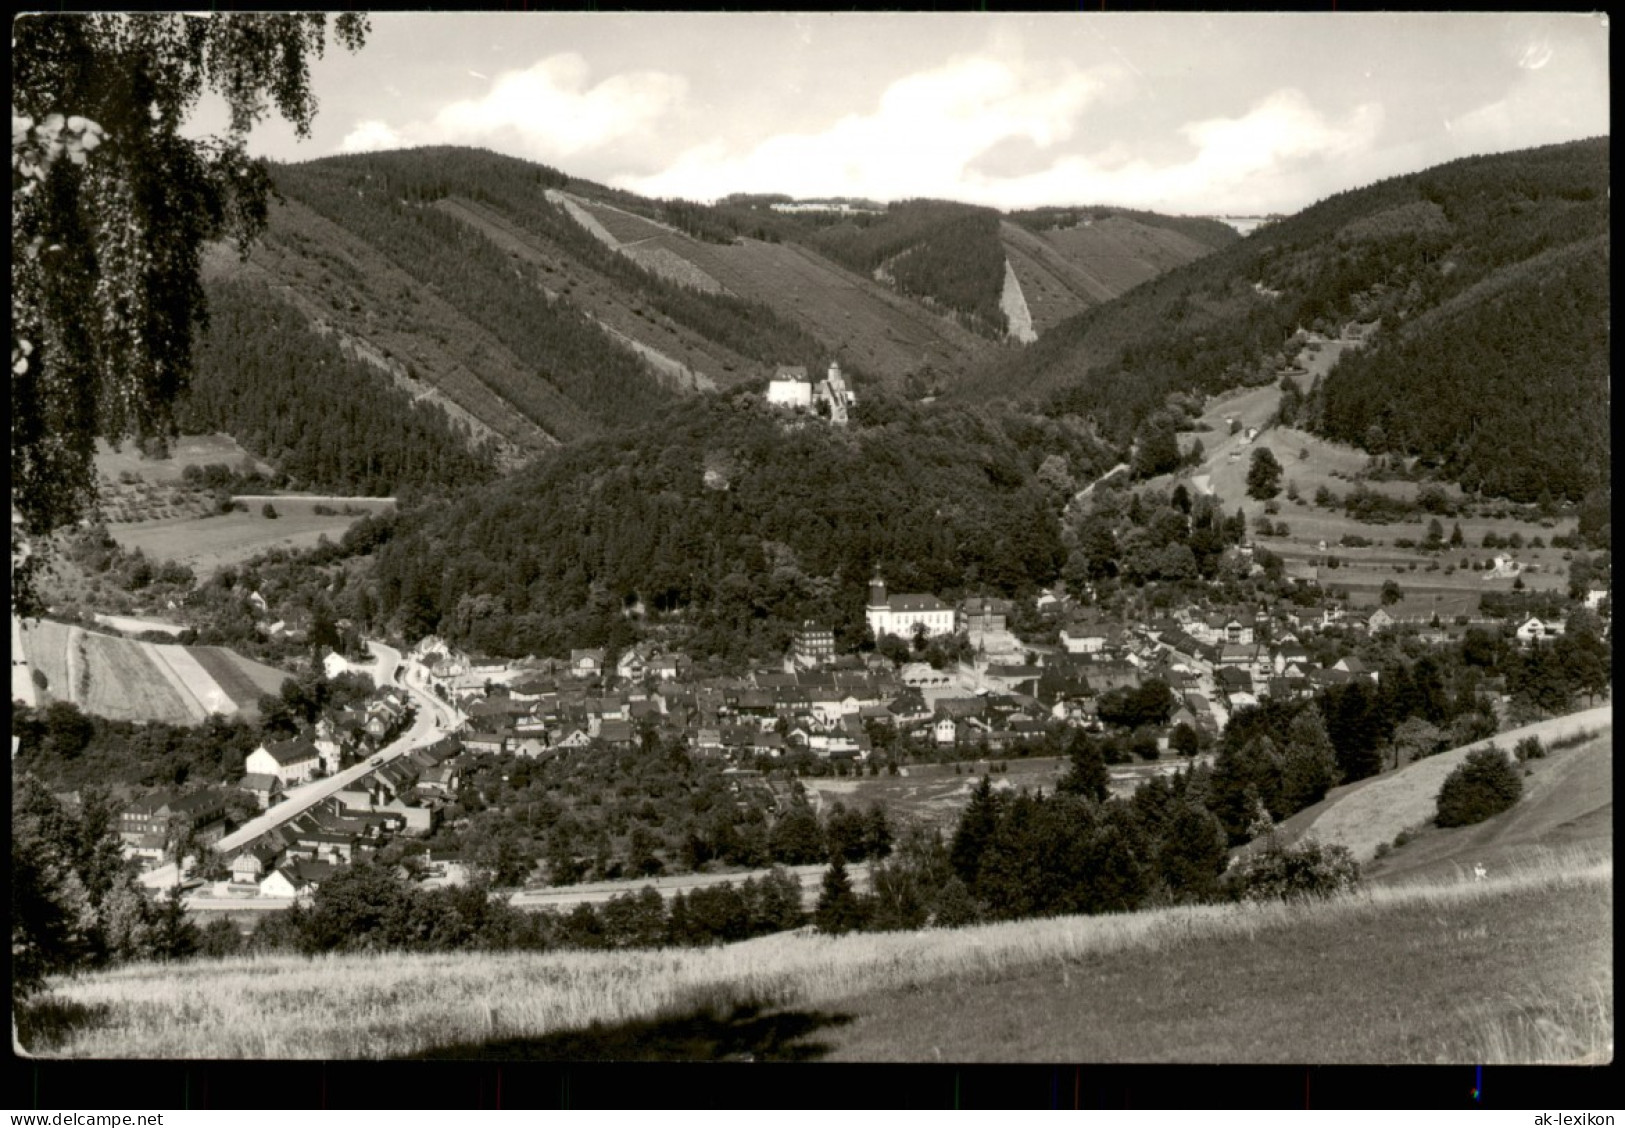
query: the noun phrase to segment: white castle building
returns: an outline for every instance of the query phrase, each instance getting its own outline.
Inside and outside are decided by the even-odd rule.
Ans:
[[[769,384],[767,398],[769,403],[797,408],[808,409],[812,403],[813,388],[804,366],[779,366]]]
[[[767,403],[802,410],[810,410],[816,402],[825,405],[833,422],[846,423],[848,418],[848,409],[856,404],[857,397],[841,373],[837,362],[832,361],[826,377],[814,383],[804,366],[778,366],[768,386]]]
[[[906,639],[913,637],[916,626],[923,626],[928,637],[954,634],[956,627],[956,610],[932,595],[923,594],[887,595],[884,580],[878,576],[870,583],[866,619],[876,640],[888,633]]]

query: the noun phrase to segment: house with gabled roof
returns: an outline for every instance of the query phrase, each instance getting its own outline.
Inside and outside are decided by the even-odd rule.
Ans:
[[[1531,615],[1522,622],[1514,631],[1515,637],[1522,643],[1545,641],[1563,635],[1565,630],[1565,625],[1561,620],[1553,619],[1542,620],[1541,618]]]
[[[259,884],[260,896],[302,900],[311,897],[323,882],[335,872],[335,868],[327,862],[303,860],[286,862],[269,873]]]
[[[603,648],[589,648],[585,649],[572,649],[569,668],[569,672],[574,678],[586,680],[598,677],[603,673],[606,655]]]
[[[309,780],[320,765],[320,753],[308,736],[301,736],[285,741],[263,744],[245,760],[245,768],[249,774],[268,774],[276,776],[284,786]]]

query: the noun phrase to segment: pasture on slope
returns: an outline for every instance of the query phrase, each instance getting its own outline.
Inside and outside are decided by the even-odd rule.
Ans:
[[[1395,545],[1401,538],[1420,544],[1426,539],[1431,516],[1423,514],[1406,521],[1378,525],[1353,519],[1340,508],[1326,509],[1314,505],[1315,494],[1323,485],[1339,498],[1353,491],[1371,459],[1366,453],[1297,428],[1273,426],[1282,394],[1277,383],[1231,390],[1208,401],[1198,422],[1206,429],[1180,435],[1181,450],[1187,454],[1199,439],[1203,447],[1203,463],[1187,473],[1161,476],[1146,483],[1149,488],[1171,489],[1177,481],[1189,481],[1191,489],[1216,496],[1226,514],[1242,510],[1254,541],[1285,560],[1310,567],[1322,588],[1378,593],[1385,581],[1396,580],[1407,595],[1506,592],[1513,590],[1515,578],[1471,569],[1492,564],[1497,555],[1509,555],[1523,566],[1523,586],[1532,591],[1566,591],[1567,575],[1562,551],[1552,548],[1492,549],[1481,546],[1486,532],[1506,538],[1516,533],[1526,543],[1574,533],[1578,520],[1573,516],[1541,522],[1491,515],[1439,518],[1446,534],[1459,523],[1465,544],[1436,554]],[[1282,467],[1281,488],[1271,519],[1288,526],[1286,537],[1253,533],[1253,521],[1266,514],[1266,502],[1248,496],[1246,480],[1256,448],[1269,448]],[[1302,371],[1294,380],[1305,391],[1356,343],[1342,338],[1307,343],[1294,361]],[[1363,482],[1370,491],[1406,501],[1414,500],[1424,483],[1397,480]],[[1437,483],[1453,503],[1462,499],[1462,491],[1453,483]],[[1344,536],[1360,536],[1371,542],[1369,547],[1342,546]],[[1287,496],[1288,486],[1296,486],[1297,501]],[[1338,558],[1335,569],[1325,562],[1328,556]],[[1250,428],[1260,429],[1255,439],[1246,437]],[[1231,435],[1231,420],[1239,429]]]
[[[1518,741],[1533,736],[1545,745],[1581,733],[1598,733],[1598,738],[1585,745],[1553,751],[1547,758],[1528,762],[1524,799],[1494,824],[1500,828],[1516,812],[1519,823],[1529,823],[1529,812],[1538,807],[1549,819],[1524,826],[1520,840],[1543,840],[1555,831],[1560,823],[1588,816],[1611,806],[1611,787],[1580,786],[1581,780],[1611,780],[1612,704],[1502,732],[1490,740],[1478,741],[1332,791],[1324,800],[1287,820],[1282,829],[1289,839],[1311,834],[1324,842],[1347,846],[1362,864],[1369,862],[1380,846],[1431,821],[1435,811],[1437,794],[1445,778],[1473,751],[1491,743],[1510,755]],[[1556,805],[1547,797],[1556,790],[1566,798]],[[1452,831],[1443,837],[1463,837]]]

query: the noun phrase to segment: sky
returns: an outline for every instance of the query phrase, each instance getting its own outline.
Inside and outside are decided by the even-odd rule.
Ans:
[[[569,174],[647,195],[708,201],[736,192],[891,200],[925,196],[1011,208],[1098,203],[1197,215],[1291,213],[1332,194],[1454,159],[1606,134],[1609,130],[1607,15],[1489,13],[1325,14],[387,13],[373,15],[368,45],[356,55],[334,46],[312,71],[320,109],[308,140],[274,119],[255,128],[249,149],[280,161],[431,144],[473,145],[549,164]],[[212,102],[199,107],[197,129],[220,129],[224,111]]]

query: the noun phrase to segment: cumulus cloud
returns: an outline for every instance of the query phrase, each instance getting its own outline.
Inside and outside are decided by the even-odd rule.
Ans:
[[[664,171],[649,176],[616,178],[619,186],[650,195],[712,199],[731,192],[783,191],[802,196],[853,195],[887,198],[954,195],[970,164],[991,147],[1015,138],[1046,150],[1072,138],[1082,112],[1112,81],[1116,70],[1084,72],[1068,64],[1057,67],[1015,66],[990,57],[961,57],[941,67],[906,77],[887,87],[871,112],[848,114],[818,133],[787,134],[771,138],[740,154],[716,139],[689,149]]]
[[[561,53],[545,58],[526,69],[500,73],[483,96],[455,101],[443,107],[430,120],[411,123],[396,129],[377,121],[361,122],[340,145],[347,152],[395,144],[500,144],[505,150],[542,160],[561,160],[642,135],[681,104],[688,91],[683,77],[653,70],[614,74],[592,85],[590,66],[578,53]]]
[[[400,148],[405,144],[401,137],[383,121],[370,120],[360,122],[340,142],[340,151],[344,153],[353,153]]]
[[[1446,121],[1446,127],[1459,153],[1485,153],[1506,151],[1564,140],[1607,134],[1610,130],[1609,78],[1604,64],[1580,51],[1557,52],[1549,42],[1537,41],[1527,46],[1516,58],[1517,75],[1502,97]]]
[[[1087,151],[1088,114],[1132,85],[1124,67],[1108,67],[1086,72],[1066,64],[1053,68],[1013,66],[991,57],[964,57],[933,70],[906,77],[886,89],[871,112],[844,116],[819,133],[777,136],[741,154],[716,139],[690,149],[661,173],[617,178],[617,186],[650,195],[713,199],[731,192],[785,192],[800,196],[864,196],[881,199],[933,196],[966,200],[1007,209],[1073,202],[1114,202],[1179,211],[1212,212],[1224,207],[1260,210],[1299,205],[1306,190],[1312,199],[1323,182],[1346,184],[1346,166],[1326,172],[1372,150],[1382,123],[1381,106],[1362,104],[1337,121],[1319,112],[1298,89],[1279,89],[1235,117],[1214,117],[1188,123],[1180,129],[1189,156],[1159,162],[1133,156],[1133,147],[1120,142]],[[1019,153],[1023,172],[1000,173],[1000,153]]]
[[[1133,203],[1138,206],[1185,212],[1266,211],[1295,206],[1321,182],[1346,183],[1346,168],[1374,147],[1382,122],[1381,108],[1373,102],[1356,107],[1341,121],[1328,120],[1295,88],[1272,92],[1239,118],[1212,118],[1185,124],[1179,131],[1193,151],[1185,160],[1159,164],[1125,157],[1121,147],[1100,154],[1063,156],[1050,170],[1013,180],[984,179],[971,190],[984,201],[1006,207],[1036,206],[1064,201]]]

